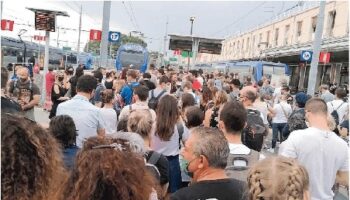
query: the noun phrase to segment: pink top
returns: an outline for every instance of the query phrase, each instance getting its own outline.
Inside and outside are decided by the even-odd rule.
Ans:
[[[46,93],[47,95],[51,95],[51,93],[52,87],[55,81],[55,74],[52,72],[48,72],[45,77],[46,77]]]

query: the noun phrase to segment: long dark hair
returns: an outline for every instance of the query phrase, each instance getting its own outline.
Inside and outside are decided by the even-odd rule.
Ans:
[[[179,110],[177,106],[177,102],[176,98],[170,95],[164,95],[160,100],[157,106],[156,128],[156,135],[160,137],[161,140],[165,141],[169,141],[174,132],[174,128],[179,118],[180,114]]]

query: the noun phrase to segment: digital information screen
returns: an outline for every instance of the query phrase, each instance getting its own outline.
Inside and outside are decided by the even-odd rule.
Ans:
[[[35,12],[35,29],[38,30],[42,30],[46,31],[55,32],[55,15],[54,13],[40,12]]]

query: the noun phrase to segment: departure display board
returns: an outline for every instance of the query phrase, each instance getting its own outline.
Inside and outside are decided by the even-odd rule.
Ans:
[[[46,31],[55,32],[55,19],[56,15],[54,13],[44,12],[37,11],[36,13],[35,11],[35,29],[38,30],[42,30]]]

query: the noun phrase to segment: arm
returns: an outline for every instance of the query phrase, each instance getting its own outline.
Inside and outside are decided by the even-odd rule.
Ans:
[[[212,109],[208,109],[205,113],[205,118],[203,124],[205,127],[210,127],[210,118],[212,114]]]
[[[34,95],[33,97],[33,101],[32,99],[29,103],[22,106],[22,110],[28,110],[39,104],[40,99],[40,95]]]
[[[337,171],[336,178],[336,183],[339,183],[340,185],[348,187],[349,185],[349,175],[348,171]]]

